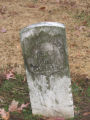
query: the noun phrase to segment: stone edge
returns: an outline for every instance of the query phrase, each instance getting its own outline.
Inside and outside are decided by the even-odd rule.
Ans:
[[[37,27],[46,26],[54,26],[58,27],[65,28],[65,25],[61,23],[55,22],[42,22],[34,24],[33,24],[26,27],[22,29],[21,28],[20,34],[22,34],[22,33],[27,31],[28,29]]]

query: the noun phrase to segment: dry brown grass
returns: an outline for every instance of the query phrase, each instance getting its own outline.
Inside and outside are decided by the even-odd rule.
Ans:
[[[40,22],[45,21],[51,21],[60,22],[64,24],[65,24],[66,28],[67,40],[68,45],[69,59],[70,69],[71,73],[83,75],[84,74],[90,77],[90,29],[89,31],[90,24],[89,20],[90,4],[89,0],[60,0],[60,3],[58,3],[54,0],[38,0],[38,2],[33,2],[33,0],[0,0],[0,64],[0,68],[6,68],[10,66],[14,67],[18,73],[20,73],[24,71],[24,64],[21,50],[19,33],[21,29],[29,25]],[[1,32],[2,28],[4,28],[7,30],[5,34]],[[40,9],[41,7],[45,7],[44,9]]]

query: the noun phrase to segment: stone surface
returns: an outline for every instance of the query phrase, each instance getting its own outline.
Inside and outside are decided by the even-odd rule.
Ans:
[[[71,88],[71,82],[69,69],[67,51],[66,39],[65,30],[65,26],[62,24],[54,22],[42,22],[44,23],[40,23],[32,25],[21,30],[21,45],[22,47],[25,64],[26,70],[27,79],[30,92],[30,98],[32,110],[33,115],[34,114],[38,114],[46,116],[58,117],[62,117],[69,118],[74,117],[73,101],[72,97]]]

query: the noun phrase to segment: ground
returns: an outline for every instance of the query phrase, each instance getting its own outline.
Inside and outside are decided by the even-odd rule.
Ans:
[[[24,65],[20,43],[20,36],[19,34],[21,29],[29,25],[40,22],[46,21],[50,21],[63,23],[66,27],[66,33],[68,48],[68,52],[70,69],[73,87],[74,87],[74,99],[76,106],[79,106],[81,115],[84,112],[89,111],[89,108],[87,108],[89,100],[88,99],[90,88],[88,86],[90,78],[90,28],[90,15],[89,17],[90,9],[90,1],[88,0],[61,0],[58,2],[59,0],[8,0],[0,0],[0,64],[0,73],[7,69],[13,68],[16,72],[18,74],[22,74],[22,76],[25,74]],[[9,84],[5,80],[1,85],[2,89],[5,87],[5,84]],[[5,99],[5,103],[9,103],[11,100],[10,101]],[[1,90],[0,96],[3,96],[3,91]],[[85,115],[82,120],[90,120],[87,118],[84,119]],[[78,120],[82,118],[74,118]],[[12,99],[15,96],[13,95]],[[17,81],[19,80],[21,79],[17,79]],[[8,93],[4,95],[8,95]],[[81,94],[81,96],[78,95]]]

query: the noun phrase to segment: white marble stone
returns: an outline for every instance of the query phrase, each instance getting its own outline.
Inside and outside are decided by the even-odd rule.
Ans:
[[[29,89],[31,105],[33,114],[37,114],[46,116],[51,117],[59,117],[70,118],[74,117],[74,112],[72,95],[71,88],[71,82],[69,68],[68,62],[67,49],[65,31],[65,27],[63,24],[54,22],[42,22],[44,23],[40,23],[33,25],[32,25],[21,30],[21,45],[22,47],[25,64],[26,70],[27,80]]]

